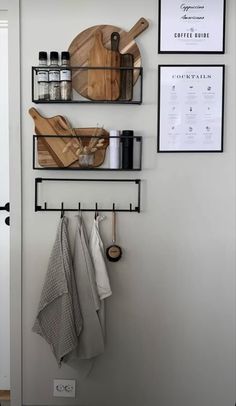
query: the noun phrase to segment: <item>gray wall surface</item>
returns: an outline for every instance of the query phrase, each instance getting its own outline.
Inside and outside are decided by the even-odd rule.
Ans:
[[[157,55],[158,28],[157,23],[157,0],[138,1],[92,0],[43,0],[39,1],[21,0],[22,111],[23,191],[23,404],[28,405],[136,406],[233,406],[235,401],[235,201],[235,30],[236,4],[234,0],[227,0],[226,33],[226,55]],[[123,213],[118,216],[118,238],[124,250],[122,261],[108,266],[113,294],[107,302],[107,344],[105,354],[97,360],[90,375],[86,376],[86,369],[65,365],[59,369],[48,345],[31,331],[59,217],[57,213],[34,213],[34,177],[39,176],[61,176],[61,173],[32,171],[32,145],[33,123],[27,111],[31,106],[31,65],[37,65],[38,50],[66,50],[74,37],[85,28],[102,23],[115,24],[127,30],[142,16],[150,20],[150,28],[137,39],[141,51],[144,70],[144,101],[141,106],[107,105],[40,105],[39,110],[47,116],[59,114],[66,115],[75,127],[94,126],[98,122],[109,128],[133,129],[144,138],[143,170],[140,175],[143,180],[142,203],[142,214]],[[157,65],[166,64],[226,64],[225,133],[225,153],[156,154],[157,119]],[[53,378],[77,379],[77,398],[66,401],[52,396]],[[106,245],[110,242],[110,214],[101,229]],[[103,173],[104,177],[118,178],[126,176],[131,178],[132,174]],[[88,214],[85,222],[91,226],[93,215]],[[74,228],[75,218],[70,215],[72,233]],[[68,176],[80,177],[79,172]],[[63,192],[64,185],[60,185],[59,193]]]

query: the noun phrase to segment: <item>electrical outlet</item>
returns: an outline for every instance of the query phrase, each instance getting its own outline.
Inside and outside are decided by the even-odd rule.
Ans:
[[[56,397],[70,397],[75,398],[75,380],[68,380],[56,379],[54,380],[53,391],[53,396]]]

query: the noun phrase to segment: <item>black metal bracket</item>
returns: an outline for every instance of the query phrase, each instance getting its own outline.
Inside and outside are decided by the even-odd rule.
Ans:
[[[35,178],[35,212],[42,211],[62,212],[66,211],[71,212],[81,211],[94,212],[98,211],[101,212],[135,212],[140,213],[141,209],[141,179],[94,179],[88,178],[89,179],[84,179],[52,178],[41,178],[37,177],[39,178]],[[44,202],[44,206],[40,205],[38,201],[39,184],[45,182],[51,182],[49,181],[60,182],[110,182],[133,183],[137,184],[137,205],[134,207],[132,203],[129,204],[129,208],[123,209],[118,208],[116,203],[113,203],[112,208],[99,208],[97,201],[93,208],[81,208],[82,205],[81,202],[77,202],[78,208],[64,208],[64,202],[61,202],[61,207],[55,208],[48,208],[47,202]]]

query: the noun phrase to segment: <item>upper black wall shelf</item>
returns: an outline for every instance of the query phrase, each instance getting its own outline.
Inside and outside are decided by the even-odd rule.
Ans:
[[[55,70],[60,71],[66,68],[59,66],[55,68],[32,66],[32,102],[38,104],[76,104],[74,103],[86,104],[135,104],[139,105],[142,104],[143,90],[143,67],[122,67],[118,68],[108,67],[91,67],[73,66],[69,68],[72,72],[72,86],[76,71],[80,73],[82,79],[84,80],[89,71],[109,71],[112,77],[112,71],[115,72],[119,71],[121,76],[121,82],[120,86],[125,85],[122,78],[126,78],[124,82],[132,88],[132,98],[127,99],[123,98],[120,98],[116,100],[96,100],[82,96],[75,90],[73,90],[72,95],[72,100],[44,100],[38,99],[37,84],[37,76],[39,71],[46,71]],[[133,80],[133,87],[131,81],[132,77],[136,79]],[[129,82],[127,81],[127,77],[129,78]],[[132,70],[132,75],[129,74]]]

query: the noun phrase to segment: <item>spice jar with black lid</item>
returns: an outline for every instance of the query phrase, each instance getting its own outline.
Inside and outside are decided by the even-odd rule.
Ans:
[[[48,70],[42,69],[46,67],[47,67],[47,52],[43,51],[39,51],[39,68],[37,72],[38,92],[38,99],[41,100],[48,100],[49,98],[49,79]]]
[[[49,80],[49,99],[52,100],[60,100],[60,70],[55,68],[59,67],[58,58],[58,52],[54,51],[50,52],[50,61]]]
[[[72,78],[70,66],[70,56],[69,52],[65,51],[61,53],[61,67],[63,67],[64,68],[60,70],[60,88],[61,100],[71,100],[72,90]]]

